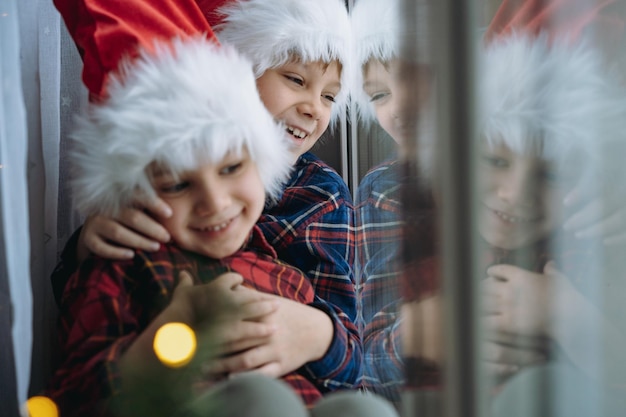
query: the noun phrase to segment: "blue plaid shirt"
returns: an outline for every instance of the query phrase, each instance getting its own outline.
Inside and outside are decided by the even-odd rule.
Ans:
[[[258,224],[267,240],[277,252],[278,258],[302,270],[312,282],[317,300],[311,305],[328,313],[334,324],[334,338],[328,351],[322,359],[306,364],[308,371],[318,379],[319,384],[331,391],[344,388],[351,388],[360,383],[361,372],[362,346],[356,323],[356,292],[353,269],[355,253],[354,210],[348,187],[336,171],[311,153],[305,153],[298,160],[279,202],[266,208]]]
[[[377,393],[397,403],[400,401],[400,391],[405,382],[405,376],[400,342],[399,309],[401,302],[400,257],[401,238],[403,231],[400,196],[399,163],[394,160],[380,165],[370,170],[360,183],[357,194],[357,268],[359,309],[358,322],[363,339],[364,351],[364,369],[363,384],[366,389]]]

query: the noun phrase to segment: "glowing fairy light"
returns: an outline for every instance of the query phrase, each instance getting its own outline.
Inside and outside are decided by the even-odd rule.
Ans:
[[[184,323],[167,323],[156,332],[153,345],[155,353],[161,362],[167,366],[172,367],[181,367],[189,363],[195,354],[197,344],[194,331]]]
[[[55,403],[50,398],[43,396],[36,396],[27,400],[26,405],[28,412],[29,417],[58,417],[59,415],[58,409]]]

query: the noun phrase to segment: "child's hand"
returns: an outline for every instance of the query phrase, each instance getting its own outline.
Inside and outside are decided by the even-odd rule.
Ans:
[[[548,359],[548,347],[546,341],[538,339],[525,339],[522,341],[518,338],[503,338],[491,333],[487,335],[487,339],[483,344],[482,354],[484,370],[488,376],[499,382],[511,376],[521,369],[525,367],[546,362]]]
[[[532,338],[548,338],[550,334],[551,313],[556,301],[554,297],[561,276],[549,274],[534,273],[511,265],[497,265],[489,268],[487,272],[489,276],[484,282],[484,289],[486,312],[485,325],[488,332]]]
[[[582,209],[578,210],[565,221],[564,226],[565,230],[574,232],[577,238],[602,238],[606,245],[626,242],[626,198],[619,198],[622,194],[621,192],[611,193],[612,198],[605,198],[603,199],[591,197],[585,193],[586,186],[580,185],[572,190],[566,197],[564,201],[566,207],[581,205]]]
[[[231,373],[220,365],[222,359],[243,351],[254,351],[260,346],[268,343],[268,339],[276,332],[276,325],[264,322],[268,316],[276,313],[279,306],[273,296],[243,286],[243,277],[236,273],[226,273],[207,284],[193,285],[191,277],[188,272],[181,272],[180,281],[175,290],[172,300],[166,310],[168,320],[186,323],[198,331],[199,345],[202,344],[205,353],[201,361],[202,374],[205,381],[218,380]]]
[[[228,356],[216,361],[212,365],[212,372],[219,374],[229,374],[253,371],[277,378],[296,370],[307,363],[322,358],[330,345],[333,335],[333,327],[330,317],[320,310],[301,303],[274,295],[268,295],[280,305],[275,312],[264,317],[261,321],[275,330],[263,345]]]
[[[157,378],[166,386],[173,384],[183,384],[188,375],[194,380],[189,383],[195,385],[205,363],[210,363],[221,356],[220,348],[226,344],[237,348],[237,340],[267,339],[274,331],[271,325],[261,322],[261,318],[276,311],[278,305],[273,299],[257,291],[242,286],[243,278],[237,273],[225,273],[208,284],[194,285],[189,273],[181,272],[179,282],[175,289],[170,303],[148,326],[135,340],[122,356],[120,363],[120,371],[122,381],[136,381],[136,378]],[[186,376],[182,375],[179,370],[163,366],[156,356],[152,354],[154,338],[158,330],[164,325],[173,322],[182,322],[194,329],[198,343],[194,361],[187,366]],[[136,388],[136,384],[132,382],[130,389]],[[207,376],[207,380],[218,379]],[[172,378],[168,383],[164,380],[168,378]],[[249,346],[244,343],[243,348]]]
[[[87,219],[80,234],[77,249],[77,258],[79,262],[85,259],[90,252],[102,257],[112,259],[131,259],[134,255],[133,249],[140,249],[148,251],[158,250],[160,244],[169,241],[170,237],[166,229],[154,219],[138,208],[125,208],[117,219],[103,216],[92,216]],[[171,217],[171,210],[163,200],[158,199],[146,206],[146,210],[160,217]]]
[[[180,281],[174,292],[171,302],[166,309],[170,312],[171,321],[178,321],[186,323],[194,327],[202,327],[217,328],[222,327],[224,323],[229,324],[241,321],[248,321],[251,327],[264,328],[272,327],[259,322],[267,315],[275,312],[279,304],[269,295],[243,286],[243,278],[240,274],[231,272],[223,274],[209,283],[193,285],[191,275],[184,270],[180,275]]]

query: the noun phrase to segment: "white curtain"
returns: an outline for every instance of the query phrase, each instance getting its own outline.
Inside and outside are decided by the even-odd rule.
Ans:
[[[0,272],[0,282],[8,281],[13,312],[12,329],[18,406],[41,390],[53,367],[56,342],[54,329],[57,311],[52,294],[49,278],[67,238],[80,222],[71,209],[69,196],[64,187],[66,167],[64,161],[66,131],[71,127],[71,116],[87,97],[80,80],[81,61],[51,0],[0,0],[0,73],[2,77],[2,100],[0,104],[0,243],[0,263],[6,267]]]
[[[10,314],[13,320],[3,320],[4,323],[11,323],[11,332],[14,369],[7,363],[10,357],[3,358],[3,365],[15,372],[15,376],[3,372],[3,387],[15,383],[17,393],[16,406],[26,399],[30,370],[30,356],[32,341],[31,325],[32,319],[31,309],[32,305],[28,257],[29,252],[26,165],[27,135],[24,103],[20,87],[21,83],[19,56],[18,16],[16,0],[3,0],[0,6],[0,72],[2,83],[2,98],[0,105],[0,225],[2,243],[0,257],[0,263],[4,266],[0,272],[3,288],[8,287],[9,302],[7,310],[3,310],[3,314]],[[18,407],[10,407],[14,410]]]

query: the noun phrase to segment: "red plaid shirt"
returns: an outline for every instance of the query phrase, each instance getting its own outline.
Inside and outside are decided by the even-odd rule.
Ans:
[[[138,251],[134,259],[126,261],[112,261],[93,257],[84,262],[67,284],[63,295],[59,325],[63,362],[53,377],[47,393],[57,404],[63,417],[94,415],[105,411],[106,400],[119,393],[120,382],[117,362],[125,351],[156,316],[167,306],[173,294],[179,272],[185,270],[191,271],[198,281],[206,283],[227,271],[238,272],[244,277],[246,284],[261,291],[278,295],[304,303],[313,303],[315,296],[313,287],[302,272],[276,259],[275,252],[255,225],[248,246],[228,258],[215,260],[184,251],[172,244],[164,245],[156,252]],[[321,397],[320,390],[304,371],[300,370],[282,377],[310,406]]]

